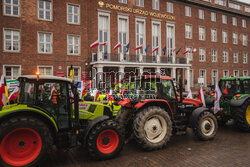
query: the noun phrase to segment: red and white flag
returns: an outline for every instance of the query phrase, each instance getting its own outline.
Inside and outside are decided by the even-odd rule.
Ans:
[[[90,45],[90,48],[93,48],[99,45],[99,41],[98,40],[96,41]]]
[[[202,87],[201,88],[198,96],[199,100],[204,104],[202,105],[206,107],[205,100],[203,92]]]
[[[189,53],[191,51],[188,50],[183,53],[184,54]]]
[[[99,91],[97,90],[95,95],[94,98],[94,102],[96,102],[99,96]]]
[[[197,50],[195,47],[192,51],[192,54],[196,52]]]
[[[0,82],[0,108],[2,108],[5,104],[6,106],[6,102],[5,89],[4,80],[4,76],[2,74]]]
[[[17,99],[18,93],[18,87],[16,87],[13,91],[9,96],[9,98],[8,96],[9,101],[13,101]]]
[[[141,45],[137,47],[134,49],[137,50],[142,49],[142,45]]]
[[[153,49],[152,53],[153,53],[159,49],[159,47],[155,47],[157,48]]]
[[[121,43],[119,43],[115,45],[113,49],[114,50],[119,49],[117,48],[121,47]]]
[[[216,83],[215,93],[214,108],[214,114],[215,114],[220,110],[220,106],[219,102],[220,98],[222,95],[222,94],[219,88],[218,83]]]
[[[83,85],[81,88],[81,96],[80,96],[82,100],[83,98],[87,93],[87,91],[85,87]]]
[[[193,98],[192,93],[190,88],[187,98],[191,98],[192,99]]]
[[[107,42],[104,42],[100,43],[100,45],[104,46],[108,43]]]

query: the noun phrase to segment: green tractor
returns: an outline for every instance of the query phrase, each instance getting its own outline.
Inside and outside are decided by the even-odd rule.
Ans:
[[[4,106],[0,112],[0,167],[21,166],[37,166],[42,163],[47,154],[51,149],[53,144],[60,148],[71,148],[77,146],[78,141],[85,146],[93,158],[99,160],[109,159],[115,157],[122,149],[124,142],[122,132],[119,124],[113,121],[114,116],[110,107],[99,103],[91,102],[79,102],[79,96],[76,85],[69,79],[60,77],[50,76],[42,76],[28,75],[19,77],[19,89],[18,104]]]
[[[250,129],[250,77],[229,77],[227,78],[221,78],[219,82],[219,87],[222,94],[221,98],[220,99],[220,110],[216,115],[219,122],[224,123],[231,119],[234,119],[236,126],[241,130],[245,131],[249,131]],[[213,92],[210,96],[206,97],[206,103],[207,107],[211,110],[213,110],[215,94],[214,96]]]

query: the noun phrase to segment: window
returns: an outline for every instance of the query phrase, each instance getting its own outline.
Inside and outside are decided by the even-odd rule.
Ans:
[[[245,28],[246,28],[246,20],[244,19],[242,19],[242,27]]]
[[[174,3],[170,2],[165,3],[167,4],[167,12],[169,13],[173,13],[174,12],[173,7],[174,9],[173,4]]]
[[[21,66],[17,66],[15,65],[11,66],[3,65],[3,70],[4,76],[6,79],[7,80],[14,80],[18,78],[21,74]]]
[[[20,16],[20,1],[18,0],[3,0],[4,2],[4,15],[13,16]]]
[[[127,4],[127,0],[118,0],[119,3],[122,3]]]
[[[222,31],[222,42],[224,43],[228,43],[228,32],[226,31]]]
[[[233,61],[234,63],[238,63],[238,53],[239,52],[235,51],[233,53]]]
[[[243,41],[242,39],[242,44],[243,46],[247,46],[247,35],[245,34],[244,33],[242,37]]]
[[[139,19],[137,20],[136,21],[136,47],[142,46],[143,47],[145,44],[146,37],[145,36],[145,20]],[[143,50],[142,48],[140,49],[136,50],[136,54],[138,55],[139,54],[143,54]]]
[[[202,0],[206,2],[211,2],[211,0]]]
[[[232,24],[233,26],[237,26],[237,18],[236,17],[232,17]]]
[[[193,58],[192,53],[192,47],[186,47],[186,51],[190,51],[186,53],[186,58],[190,60],[194,59]]]
[[[19,52],[20,50],[20,31],[16,30],[14,30],[4,29],[4,51],[13,52]]]
[[[199,19],[204,19],[204,10],[199,9],[198,12],[199,10]]]
[[[211,41],[213,42],[217,42],[217,30],[215,29],[211,29]]]
[[[232,8],[237,10],[241,10],[242,9],[241,5],[233,3],[230,3],[229,1],[228,6],[230,8]]]
[[[199,74],[200,72],[199,77],[199,78],[203,78],[204,80],[204,84],[206,87],[206,70],[202,69],[203,70],[199,70]]]
[[[247,52],[243,52],[243,64],[247,64],[248,60],[247,59]]]
[[[136,0],[136,6],[143,7],[144,7],[144,0]]]
[[[75,5],[69,4],[67,6],[67,23],[74,24],[80,24],[80,10],[79,5]]]
[[[239,70],[234,70],[233,73],[234,73],[234,77],[239,77]]]
[[[166,43],[167,47],[167,53],[168,59],[169,57],[171,61],[172,57],[173,51],[175,48],[175,25],[173,24],[167,23],[167,27],[166,25],[167,31],[166,29],[167,33],[167,45]]]
[[[81,67],[79,66],[73,66],[73,80],[76,81],[81,81]],[[68,66],[68,68],[67,72],[69,72],[70,66]],[[69,76],[69,74],[66,75]]]
[[[40,73],[40,75],[53,75],[53,67],[51,66],[38,66],[38,70]]]
[[[211,21],[216,22],[216,13],[212,12],[211,13]]]
[[[159,0],[152,0],[152,9],[157,10],[159,10]]]
[[[203,62],[206,61],[205,54],[205,49],[204,48],[200,48],[199,51],[199,61]]]
[[[103,59],[109,59],[109,55],[110,51],[109,45],[107,45],[108,40],[109,42],[110,36],[110,23],[109,18],[110,20],[109,16],[110,17],[108,13],[99,13],[98,22],[98,37],[100,45],[99,46],[99,51],[103,53]]]
[[[47,20],[52,20],[52,2],[47,0],[39,0],[38,3],[38,19]]]
[[[226,0],[215,0],[215,4],[223,6],[226,6]]]
[[[128,17],[120,16],[118,16],[118,38],[119,42],[121,45],[121,46],[118,51],[120,52],[118,53],[126,53],[126,46],[128,43],[129,39],[129,35],[128,31],[129,33]]]
[[[211,52],[212,58],[212,62],[217,62],[217,50],[216,49],[212,49]]]
[[[68,54],[71,55],[79,55],[80,53],[80,37],[78,36],[72,35],[68,35],[68,39],[67,37],[68,43],[67,41],[68,45]]]
[[[185,27],[185,38],[188,39],[192,39],[192,25],[186,24]]]
[[[227,16],[226,15],[222,15],[222,22],[223,24],[227,24]]]
[[[160,39],[161,39],[160,35],[161,35],[160,23],[158,22],[153,22],[152,25],[152,50],[153,50],[157,48],[158,48],[158,50],[154,52],[153,51],[153,55],[159,55],[161,49],[160,48],[161,44]]]
[[[228,61],[228,52],[229,51],[225,50],[223,52],[223,63],[227,63]]]
[[[223,77],[229,77],[229,71],[227,70],[223,70]]]
[[[191,7],[187,6],[185,6],[185,16],[191,17]]]
[[[243,70],[243,77],[247,77],[248,75],[248,70]]]
[[[234,32],[233,35],[233,44],[238,44],[238,37],[237,33]]]
[[[38,33],[38,53],[52,53],[52,34],[50,33],[44,33],[40,32],[42,33]]]
[[[246,7],[245,5],[245,12],[246,12],[250,13],[250,7]]]
[[[215,85],[218,81],[218,70],[212,70],[212,85]]]
[[[204,41],[205,39],[205,27],[199,27],[199,40],[200,40]]]

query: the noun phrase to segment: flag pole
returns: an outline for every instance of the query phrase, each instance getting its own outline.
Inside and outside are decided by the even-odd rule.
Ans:
[[[5,92],[6,104],[10,103],[9,102],[8,97],[8,90],[5,77],[4,78],[4,84]]]

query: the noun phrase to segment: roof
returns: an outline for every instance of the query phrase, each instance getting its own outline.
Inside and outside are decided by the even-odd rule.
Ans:
[[[72,80],[68,78],[55,76],[44,75],[40,75],[39,78],[39,79],[50,80],[56,80],[68,82],[72,82]],[[21,76],[17,79],[22,78],[26,78],[32,80],[37,79],[37,76],[35,75],[23,75]]]
[[[250,79],[250,76],[246,77],[227,77],[219,79],[221,80],[234,80],[238,79],[241,80]]]

